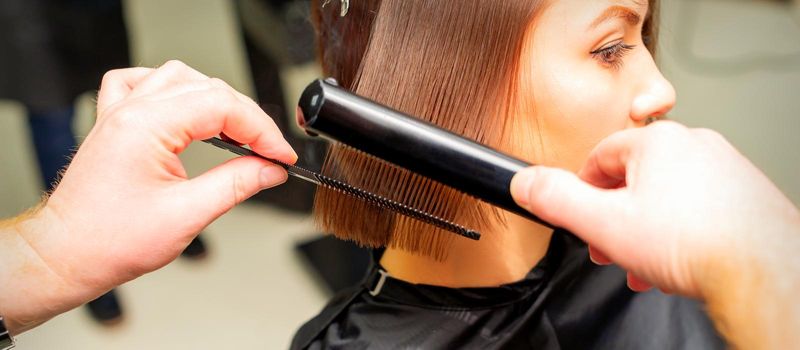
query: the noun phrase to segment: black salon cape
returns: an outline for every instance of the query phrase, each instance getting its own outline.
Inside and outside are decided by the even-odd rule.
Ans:
[[[361,284],[337,294],[320,314],[301,327],[293,339],[291,349],[437,349],[446,348],[489,349],[501,348],[516,349],[723,349],[724,345],[698,302],[653,291],[642,293],[631,292],[626,285],[626,272],[614,266],[597,266],[589,261],[586,245],[570,233],[555,232],[547,254],[522,281],[494,288],[474,288],[460,289],[414,284],[387,277],[376,296],[370,295],[381,279],[379,260],[381,252],[375,252],[372,267]]]

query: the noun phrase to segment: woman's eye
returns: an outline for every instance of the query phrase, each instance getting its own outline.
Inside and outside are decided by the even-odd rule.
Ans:
[[[603,64],[614,69],[619,69],[623,63],[623,56],[636,47],[635,45],[627,45],[621,41],[614,44],[591,52],[592,56]]]

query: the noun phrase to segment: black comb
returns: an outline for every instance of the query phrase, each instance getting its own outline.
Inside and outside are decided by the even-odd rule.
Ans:
[[[383,209],[389,210],[473,240],[480,240],[480,233],[416,208],[398,202],[353,186],[346,183],[308,170],[298,166],[289,164],[273,159],[262,156],[249,149],[237,145],[218,138],[210,138],[202,141],[242,156],[255,156],[281,166],[286,169],[288,174],[306,181],[335,190],[359,199]]]

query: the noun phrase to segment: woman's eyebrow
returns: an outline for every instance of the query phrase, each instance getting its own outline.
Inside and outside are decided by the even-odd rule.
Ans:
[[[604,22],[613,19],[617,18],[621,18],[625,20],[630,26],[635,26],[642,22],[642,18],[640,14],[636,11],[630,8],[623,6],[612,6],[607,9],[596,19],[592,23],[589,28],[590,29],[595,28]]]

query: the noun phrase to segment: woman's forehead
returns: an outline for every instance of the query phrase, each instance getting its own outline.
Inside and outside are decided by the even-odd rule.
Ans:
[[[543,14],[544,18],[540,17],[540,21],[551,23],[555,22],[570,27],[569,29],[577,29],[581,27],[586,30],[590,30],[609,20],[621,19],[632,25],[641,24],[647,16],[651,1],[645,0],[553,0],[548,2]]]

